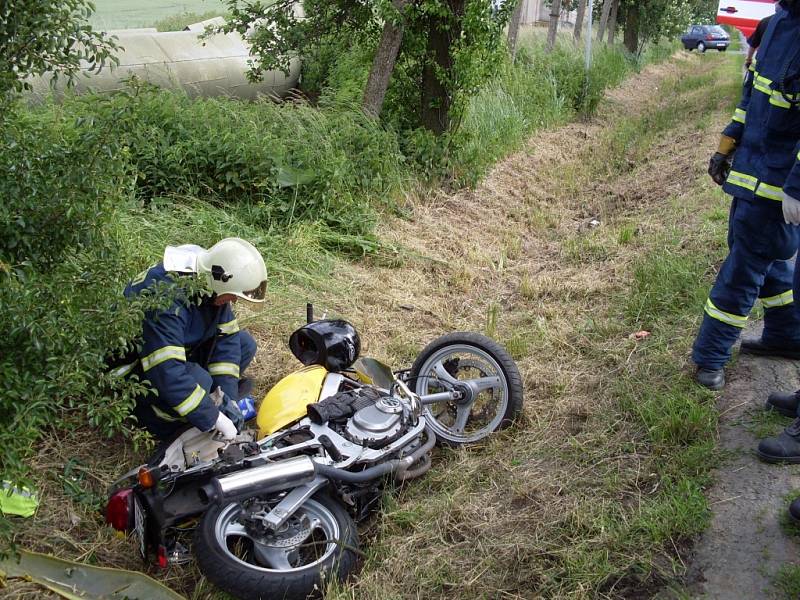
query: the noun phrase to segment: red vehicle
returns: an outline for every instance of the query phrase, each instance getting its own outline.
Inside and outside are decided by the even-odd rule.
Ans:
[[[775,4],[774,0],[720,0],[716,19],[717,23],[731,25],[737,28],[748,38],[755,29],[760,20],[775,13]]]

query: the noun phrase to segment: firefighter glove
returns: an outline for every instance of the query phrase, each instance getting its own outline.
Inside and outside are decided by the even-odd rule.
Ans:
[[[214,428],[218,433],[220,438],[226,441],[230,441],[234,440],[237,434],[237,429],[233,422],[222,412],[220,412],[216,422]]]
[[[784,191],[782,206],[784,219],[787,224],[800,225],[800,201],[788,195]]]
[[[709,163],[708,172],[714,182],[719,185],[724,184],[730,171],[732,162],[731,156],[716,152],[711,158]]]

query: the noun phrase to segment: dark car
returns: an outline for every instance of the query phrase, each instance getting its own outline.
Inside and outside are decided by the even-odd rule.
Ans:
[[[717,25],[694,25],[680,38],[686,50],[696,49],[701,53],[708,49],[716,49],[720,51],[725,51],[730,43],[730,38],[726,31],[721,27]]]

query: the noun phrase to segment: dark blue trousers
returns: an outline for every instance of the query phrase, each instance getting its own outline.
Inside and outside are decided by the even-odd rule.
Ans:
[[[161,411],[162,415],[167,415],[167,407],[159,404],[157,393],[153,392],[139,399],[133,412],[136,417],[140,426],[144,427],[156,438],[165,440],[171,437],[181,429],[187,428],[186,420],[177,418],[169,420],[159,416],[154,408]],[[257,351],[257,344],[252,335],[242,329],[239,333],[241,344],[240,378],[252,361]],[[198,384],[209,394],[212,390],[212,378],[208,371],[198,364],[193,362],[187,362],[187,367],[196,379]]]
[[[800,347],[800,311],[795,311],[792,289],[794,267],[788,261],[798,249],[798,228],[784,223],[780,202],[759,198],[753,199],[733,198],[730,211],[728,237],[729,254],[722,265],[705,307],[704,318],[693,347],[692,359],[700,368],[721,369],[731,357],[733,346],[738,338],[756,299],[760,298],[765,310],[763,340],[770,345],[789,347]]]

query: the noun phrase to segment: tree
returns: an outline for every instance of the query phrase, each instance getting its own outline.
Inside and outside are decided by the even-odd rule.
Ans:
[[[366,113],[374,116],[382,113],[383,100],[392,85],[401,92],[403,106],[418,106],[412,117],[407,114],[405,126],[423,126],[437,135],[447,131],[458,118],[469,96],[491,75],[502,60],[505,49],[503,32],[511,10],[508,2],[498,6],[482,0],[307,0],[303,3],[304,15],[296,11],[296,0],[226,0],[230,15],[226,23],[213,31],[248,34],[252,57],[249,76],[257,81],[265,71],[276,69],[288,70],[290,57],[312,58],[326,40],[339,39],[338,53],[355,44],[368,48],[377,48],[364,92],[362,105]],[[410,94],[417,94],[413,102]]]
[[[714,5],[708,0],[620,0],[619,9],[619,20],[624,23],[624,43],[629,52],[636,55],[640,54],[646,43],[656,41],[662,38],[672,38],[682,31],[694,20],[701,18],[708,18],[709,13],[714,14]]]
[[[99,70],[106,61],[117,61],[113,55],[117,47],[114,40],[103,33],[94,31],[87,21],[95,9],[89,0],[1,0],[0,5],[0,100],[7,98],[12,94],[30,88],[27,77],[52,73],[54,82],[60,77],[65,77],[70,86],[83,65],[89,72]]]
[[[555,45],[561,8],[561,0],[552,0],[546,48],[548,52],[552,51]]]
[[[613,2],[613,0],[604,0],[600,22],[598,27],[597,40],[598,42],[602,42],[604,37],[605,30],[608,22]]]
[[[619,5],[620,0],[613,0],[613,4],[608,24],[608,37],[607,44],[613,44],[616,33],[617,27],[617,21]]]
[[[574,40],[580,40],[584,21],[588,0],[578,0],[576,20],[573,32]]]
[[[362,103],[364,111],[373,118],[379,117],[399,50],[402,42],[404,24],[403,19],[403,11],[411,0],[393,0],[393,5],[399,14],[398,21],[387,20],[384,25],[382,36],[374,57],[373,63],[365,89]]]
[[[517,0],[516,4],[510,18],[508,30],[507,41],[512,59],[512,63],[516,61],[517,41],[520,24],[521,22],[522,10],[524,6],[525,0]]]

